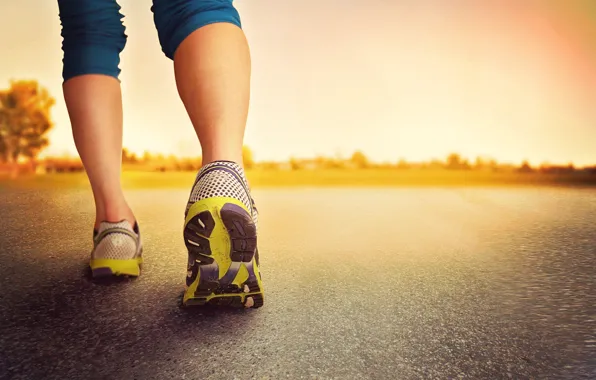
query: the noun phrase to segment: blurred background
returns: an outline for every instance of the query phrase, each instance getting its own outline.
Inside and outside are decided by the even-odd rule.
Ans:
[[[596,168],[596,3],[589,0],[559,1],[554,0],[416,1],[341,1],[274,2],[257,0],[236,2],[251,47],[253,63],[252,98],[246,137],[245,159],[254,185],[307,184],[400,184],[448,182],[555,182],[594,183]],[[57,2],[27,0],[0,4],[0,33],[4,35],[0,65],[0,172],[4,178],[27,174],[83,170],[74,145],[61,88],[61,41]],[[152,172],[195,171],[200,167],[200,147],[175,87],[172,64],[161,52],[148,2],[125,0],[120,3],[129,39],[121,60],[124,107],[124,170],[157,185],[188,184],[184,172],[155,183]],[[40,110],[43,117],[27,117]]]
[[[253,313],[193,311],[178,308],[187,268],[187,253],[182,236],[183,213],[201,157],[200,147],[176,90],[172,63],[161,52],[148,0],[120,0],[129,42],[121,56],[124,115],[123,186],[141,227],[145,252],[141,278],[107,287],[93,283],[86,277],[95,211],[92,194],[74,145],[61,87],[62,53],[57,1],[46,0],[0,1],[0,290],[0,379],[456,379],[596,379],[596,370],[596,108],[596,0],[235,0],[253,54],[252,98],[243,154],[248,176],[259,211],[259,250],[265,290],[265,306]]]

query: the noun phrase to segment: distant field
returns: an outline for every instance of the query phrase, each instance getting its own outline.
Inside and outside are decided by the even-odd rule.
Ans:
[[[427,186],[492,186],[507,185],[540,186],[577,186],[596,187],[596,175],[584,173],[566,174],[514,173],[500,173],[461,171],[430,171],[374,169],[366,170],[330,170],[296,171],[254,170],[247,171],[248,178],[253,187],[372,187]],[[196,174],[192,172],[143,172],[125,171],[122,179],[124,188],[185,188],[191,186]],[[89,186],[84,172],[63,174],[29,175],[14,179],[0,178],[0,187],[51,187],[84,188]]]

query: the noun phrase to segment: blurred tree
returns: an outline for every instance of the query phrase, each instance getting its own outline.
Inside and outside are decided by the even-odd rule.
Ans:
[[[296,159],[297,158],[292,157],[289,162],[292,170],[301,170],[303,169],[303,165],[300,160]]]
[[[519,172],[526,173],[533,172],[533,168],[532,168],[527,160],[524,160],[518,170]]]
[[[313,161],[314,167],[318,169],[324,169],[328,167],[328,158],[324,157],[325,156],[318,155]]]
[[[485,159],[479,156],[477,157],[476,158],[473,167],[476,170],[480,170],[484,169],[487,165]]]
[[[244,166],[246,169],[250,169],[254,167],[254,163],[255,164],[252,150],[247,146],[243,146],[242,152],[243,162],[244,162]]]
[[[122,151],[122,162],[125,163],[137,163],[138,161],[138,159],[135,153],[130,152],[127,148],[123,148]]]
[[[45,135],[53,126],[50,116],[50,109],[55,103],[55,99],[50,96],[46,89],[40,87],[37,81],[12,81],[9,89],[0,91],[0,160],[11,163],[15,163],[21,158],[34,159],[49,142]]]
[[[567,171],[570,172],[574,172],[576,170],[575,165],[571,162],[569,163],[568,163],[567,167]]]
[[[462,160],[460,155],[456,153],[452,153],[447,157],[447,161],[446,163],[447,169],[453,169],[455,170],[461,168],[462,164]]]
[[[428,165],[426,165],[426,168],[432,170],[441,170],[445,168],[445,167],[444,163],[440,160],[436,159],[432,159]]]
[[[493,172],[498,172],[500,171],[499,164],[495,159],[490,159],[488,162],[487,167]]]
[[[403,158],[398,161],[397,166],[398,169],[408,169],[412,166]]]
[[[354,152],[350,160],[352,164],[361,169],[369,167],[370,165],[368,158],[360,151],[355,151],[357,152]]]

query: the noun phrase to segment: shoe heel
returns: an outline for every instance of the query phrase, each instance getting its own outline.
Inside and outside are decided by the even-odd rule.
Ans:
[[[126,260],[108,259],[93,259],[90,263],[90,267],[93,278],[102,278],[116,276],[123,276],[136,277],[140,276],[142,262],[142,258],[135,259]]]
[[[255,258],[257,243],[256,227],[249,213],[238,200],[232,198],[214,197],[201,200],[192,205],[187,216],[184,231],[184,237],[189,256],[189,264],[187,276],[187,288],[183,298],[183,306],[195,306],[209,305],[256,308],[263,305],[262,285]]]

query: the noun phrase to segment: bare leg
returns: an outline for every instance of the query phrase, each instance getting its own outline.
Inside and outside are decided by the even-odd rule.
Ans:
[[[193,32],[181,43],[174,56],[175,75],[178,91],[192,122],[202,147],[204,165],[217,160],[230,160],[242,165],[242,149],[250,95],[250,82],[251,66],[249,48],[243,31],[238,27],[229,23],[215,23],[203,27]]]
[[[187,288],[183,297],[183,305],[228,305],[255,309],[263,305],[263,289],[258,265],[257,240],[257,224],[258,216],[242,166],[242,149],[249,102],[251,65],[248,45],[242,30],[236,24],[220,22],[200,27],[183,40],[173,55],[178,91],[189,115],[201,144],[203,155],[203,167],[199,172],[190,194],[185,215],[184,237],[189,253],[186,282]],[[206,231],[217,227],[223,228],[222,235],[203,236],[196,231]],[[219,270],[226,266],[225,275]]]
[[[92,74],[79,76],[69,79],[63,85],[64,95],[72,126],[75,143],[84,165],[90,182],[95,200],[96,210],[95,228],[102,221],[115,222],[126,219],[134,226],[135,218],[124,197],[120,182],[121,168],[122,142],[122,101],[120,83],[116,78],[105,75],[96,75]]]

